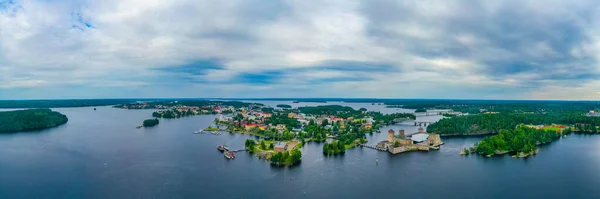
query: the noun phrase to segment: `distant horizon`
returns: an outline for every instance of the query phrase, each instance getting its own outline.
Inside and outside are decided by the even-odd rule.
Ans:
[[[270,98],[206,98],[198,97],[200,98],[170,97],[164,97],[162,98],[46,98],[38,99],[40,98],[32,99],[0,99],[0,101],[33,101],[56,100],[244,100],[283,101],[306,100],[315,100],[338,101],[343,101],[344,99],[351,100],[384,100],[380,102],[396,100],[402,101],[405,100],[427,100],[438,101],[443,100],[466,101],[572,101],[595,102],[600,102],[600,100],[576,99],[471,99],[463,98],[465,99],[455,98],[339,98],[335,97],[329,98],[276,98],[278,97]],[[369,101],[368,103],[376,102],[374,101]]]

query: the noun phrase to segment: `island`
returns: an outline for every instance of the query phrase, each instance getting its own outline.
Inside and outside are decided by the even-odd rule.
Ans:
[[[159,120],[157,119],[146,119],[148,120],[144,120],[143,123],[143,127],[150,127],[155,126],[159,124]]]
[[[0,112],[0,133],[5,133],[25,131],[29,131],[45,129],[55,127],[67,123],[68,119],[67,116],[55,111],[48,109],[30,109],[26,110],[21,110]]]
[[[273,165],[282,166],[291,166],[301,161],[302,155],[301,151],[299,150],[304,144],[296,141],[288,142],[275,142],[267,140],[263,140],[257,141],[251,139],[247,139],[245,143],[245,149],[252,153],[256,154],[259,158],[264,159],[270,161]]]
[[[279,104],[277,105],[276,106],[276,107],[281,108],[288,108],[288,109],[293,107],[291,105],[283,104]]]
[[[549,143],[560,138],[565,133],[570,132],[570,129],[566,129],[565,126],[561,126],[557,125],[545,127],[546,126],[523,125],[519,125],[515,130],[503,130],[495,136],[487,137],[482,140],[473,147],[468,149],[464,149],[462,153],[464,155],[475,152],[488,157],[495,155],[501,155],[507,153],[515,154],[512,156],[521,158],[536,154],[538,152],[537,145]]]

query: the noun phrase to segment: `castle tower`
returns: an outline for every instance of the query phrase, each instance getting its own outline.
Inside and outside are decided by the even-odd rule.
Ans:
[[[390,129],[388,132],[388,142],[392,143],[394,142],[395,132],[393,129]]]

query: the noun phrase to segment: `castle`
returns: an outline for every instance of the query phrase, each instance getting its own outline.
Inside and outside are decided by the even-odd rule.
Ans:
[[[387,141],[383,141],[378,143],[377,147],[387,149],[390,153],[394,154],[401,153],[407,151],[417,151],[415,150],[429,151],[430,148],[437,149],[444,142],[442,142],[439,134],[428,134],[420,127],[418,133],[413,135],[409,138],[410,137],[405,136],[405,131],[402,129],[398,130],[398,136],[392,128],[388,132],[388,137]],[[397,146],[395,146],[397,142]]]

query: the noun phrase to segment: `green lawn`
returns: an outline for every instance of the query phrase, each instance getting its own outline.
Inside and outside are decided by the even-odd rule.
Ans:
[[[555,132],[563,129],[555,127],[549,126],[547,126],[542,129],[544,130],[548,130],[555,131]]]

